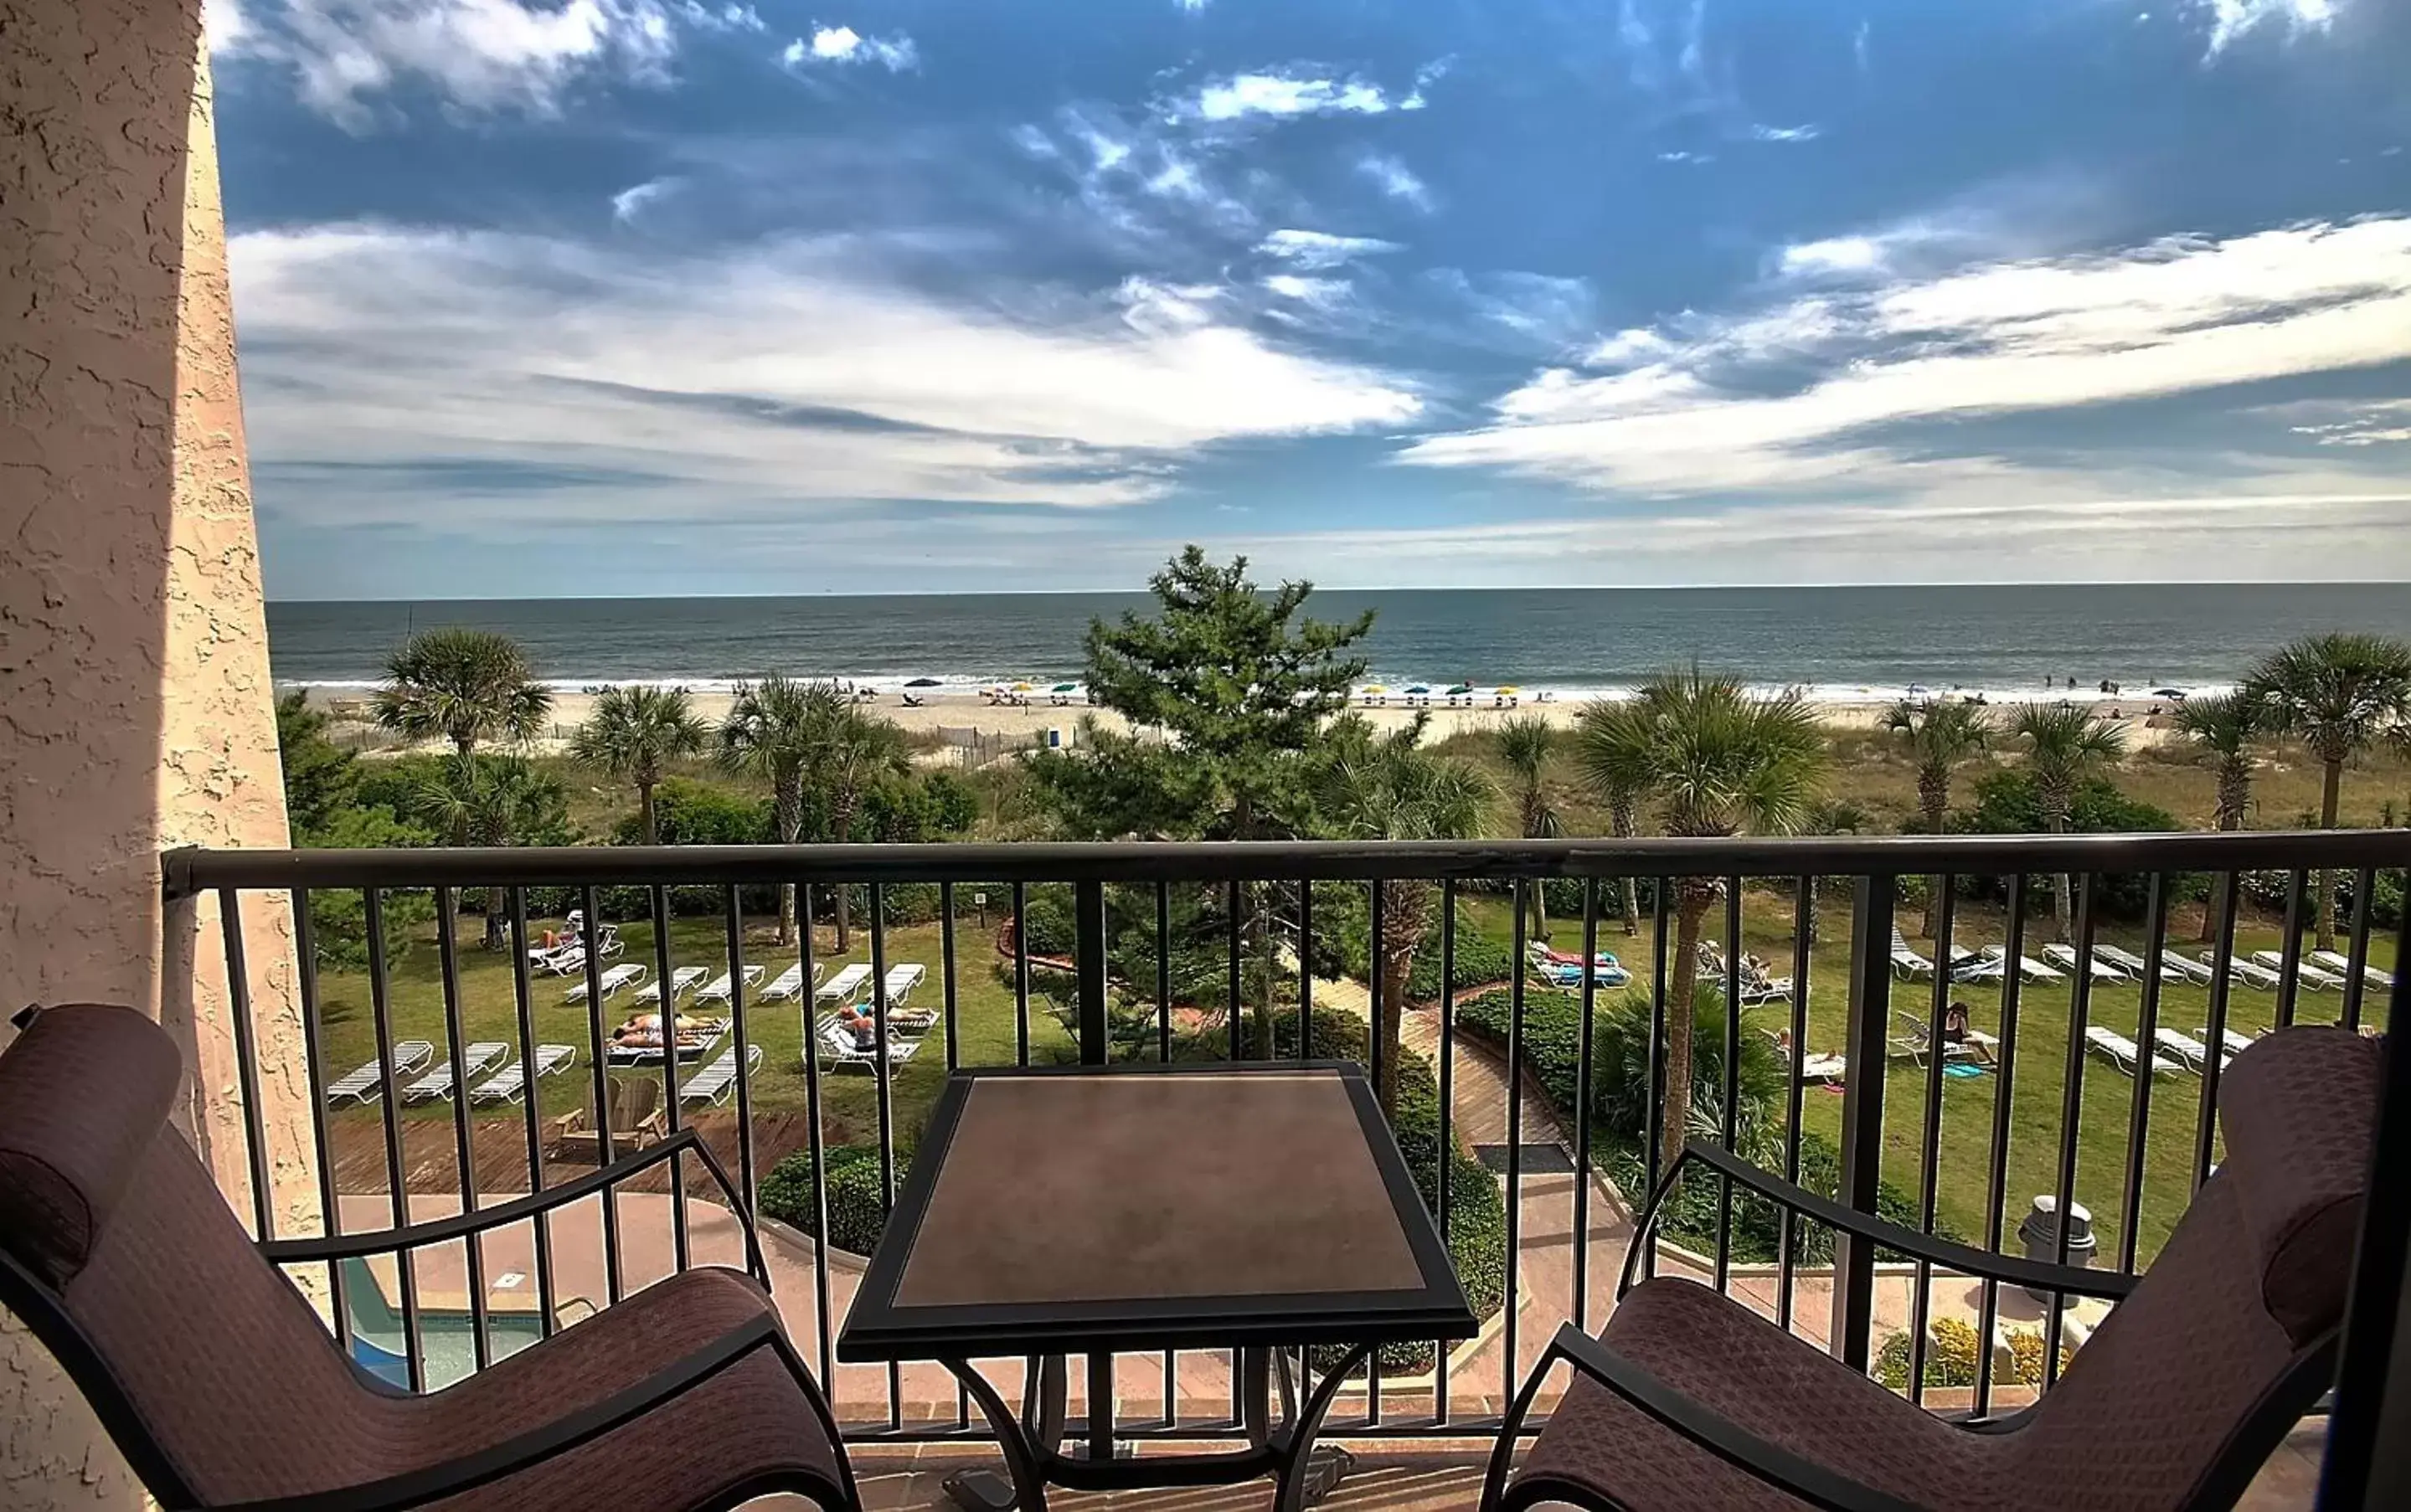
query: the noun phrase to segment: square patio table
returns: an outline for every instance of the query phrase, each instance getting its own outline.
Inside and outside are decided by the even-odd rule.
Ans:
[[[1294,1062],[964,1069],[950,1075],[837,1344],[846,1362],[938,1359],[960,1379],[997,1433],[1022,1512],[1043,1512],[1047,1482],[1086,1490],[1229,1483],[1273,1474],[1279,1512],[1305,1505],[1313,1439],[1339,1385],[1381,1343],[1466,1338],[1478,1328],[1439,1235],[1362,1071],[1352,1063]],[[1114,1350],[1238,1349],[1250,1447],[1236,1452],[1114,1459],[1110,1356]],[[1091,1411],[1079,1454],[1062,1454],[1064,1356],[1089,1355]],[[1347,1358],[1298,1406],[1287,1377],[1286,1352],[1318,1345],[1345,1346]],[[1030,1388],[1017,1418],[971,1359],[1027,1356]],[[1271,1364],[1280,1359],[1286,1421],[1271,1423]]]

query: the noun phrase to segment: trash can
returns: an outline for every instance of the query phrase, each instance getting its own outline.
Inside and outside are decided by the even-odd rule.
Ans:
[[[2058,1262],[2059,1228],[2055,1195],[2036,1195],[2029,1214],[2018,1228],[2027,1258],[2048,1264]],[[2097,1246],[2088,1210],[2081,1204],[2070,1201],[2068,1214],[2066,1264],[2088,1268]],[[2047,1304],[2055,1299],[2051,1291],[2025,1287],[2031,1297]]]

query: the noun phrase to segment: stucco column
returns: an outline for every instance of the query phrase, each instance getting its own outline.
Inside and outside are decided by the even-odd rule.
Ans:
[[[137,1004],[175,1029],[196,1071],[186,1127],[247,1222],[253,1206],[215,900],[163,908],[158,855],[180,844],[283,846],[287,840],[235,362],[209,76],[197,0],[0,0],[0,1006],[86,999]],[[14,1508],[133,1506],[139,1491],[50,1358],[12,1320],[0,1317],[0,1504]],[[282,899],[252,898],[243,907],[272,1203],[279,1231],[307,1231],[316,1221],[288,912]]]

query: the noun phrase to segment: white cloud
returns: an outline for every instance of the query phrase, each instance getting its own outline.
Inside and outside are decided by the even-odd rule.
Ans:
[[[1347,280],[1277,273],[1261,280],[1264,288],[1286,299],[1293,300],[1320,312],[1328,312],[1347,304],[1352,287]]]
[[[766,30],[766,24],[752,4],[728,3],[714,7],[696,0],[682,0],[679,9],[679,16],[691,25],[705,31],[729,33],[738,32],[760,33]]]
[[[1859,73],[1863,76],[1871,71],[1870,40],[1870,22],[1863,18],[1857,24],[1852,36],[1852,50],[1854,64]]]
[[[1370,154],[1359,161],[1359,170],[1373,181],[1385,195],[1413,206],[1417,210],[1428,212],[1435,208],[1433,196],[1425,184],[1397,158],[1382,154]]]
[[[1186,12],[1193,14],[1201,12],[1206,7],[1209,0],[1175,0],[1176,7]]]
[[[242,11],[230,31],[223,21],[212,44],[228,55],[261,58],[290,68],[304,105],[353,130],[374,120],[370,102],[408,80],[429,85],[455,109],[481,112],[517,110],[537,115],[555,114],[570,86],[591,76],[656,81],[678,46],[674,22],[660,0],[571,0],[550,5],[530,0],[285,0],[279,8]]]
[[[212,57],[240,53],[246,40],[249,25],[237,0],[203,0],[202,16],[208,49]]]
[[[1354,237],[1294,228],[1280,228],[1270,233],[1258,244],[1257,251],[1291,263],[1308,272],[1319,271],[1343,265],[1358,257],[1400,251],[1399,243],[1373,238]]]
[[[2307,33],[2324,33],[2332,25],[2337,10],[2336,0],[2192,0],[2191,8],[2209,21],[2208,54],[2214,58],[2239,38],[2266,25],[2283,30],[2288,38]]]
[[[2411,319],[2411,217],[2281,228],[2224,241],[2177,239],[2113,254],[1991,264],[1932,277],[1887,280],[1869,289],[1803,296],[1750,312],[1674,319],[1644,336],[1627,331],[1592,355],[1602,372],[1548,369],[1496,402],[1497,426],[1420,441],[1404,457],[1421,465],[1500,467],[1596,487],[1650,494],[1709,494],[1729,490],[1921,490],[1939,474],[1932,457],[1982,458],[1944,422],[2119,402],[2402,360]]]
[[[781,52],[781,62],[791,68],[817,64],[839,65],[875,64],[893,73],[918,67],[917,49],[912,38],[899,33],[892,38],[866,37],[847,26],[816,26],[810,39],[796,38]]]
[[[1805,124],[1795,126],[1776,126],[1761,124],[1751,125],[1747,135],[1756,141],[1777,143],[1795,143],[1815,140],[1821,135],[1821,128],[1814,124]]]
[[[611,197],[614,221],[624,223],[632,222],[647,205],[653,203],[678,185],[679,181],[673,177],[644,182],[614,194]]]
[[[1218,289],[1135,283],[1101,296],[1061,296],[1040,320],[1013,318],[972,298],[952,305],[893,282],[893,251],[856,237],[786,240],[688,257],[648,257],[536,237],[356,225],[241,234],[231,251],[245,329],[247,417],[261,467],[402,474],[429,467],[570,479],[505,500],[514,528],[538,516],[614,518],[780,517],[841,501],[922,499],[1070,506],[1122,504],[1159,496],[1191,451],[1222,440],[1401,426],[1421,409],[1412,388],[1383,372],[1284,352],[1220,315]],[[475,531],[494,503],[451,488],[356,488],[312,502],[327,520],[410,519],[421,511],[454,511],[447,524]]]
[[[2319,401],[2271,408],[2270,414],[2302,416],[2303,422],[2287,427],[2292,433],[2312,437],[2321,445],[2355,447],[2411,443],[2411,399],[2365,402],[2334,402]]]
[[[1330,113],[1380,114],[1403,107],[1392,101],[1378,85],[1355,77],[1342,80],[1290,71],[1243,73],[1205,84],[1192,105],[1180,109],[1208,122],[1228,122],[1250,116],[1289,117]]]
[[[1808,282],[1848,282],[1892,278],[1961,265],[1986,251],[1997,252],[2013,235],[1994,217],[1960,213],[1944,216],[1914,218],[1877,229],[1789,244],[1775,254],[1774,270],[1782,278]],[[2030,226],[2023,234],[2028,240],[2036,234]]]

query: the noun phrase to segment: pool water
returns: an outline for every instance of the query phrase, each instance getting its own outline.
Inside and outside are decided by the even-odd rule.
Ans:
[[[411,1388],[407,1352],[409,1334],[400,1311],[387,1299],[373,1272],[363,1260],[352,1259],[343,1262],[345,1306],[350,1316],[353,1359],[379,1379],[404,1390]],[[420,1307],[416,1339],[424,1368],[425,1388],[431,1392],[459,1382],[475,1371],[475,1317],[464,1310]],[[500,1360],[542,1338],[541,1321],[532,1313],[490,1311],[485,1328],[490,1360]]]

